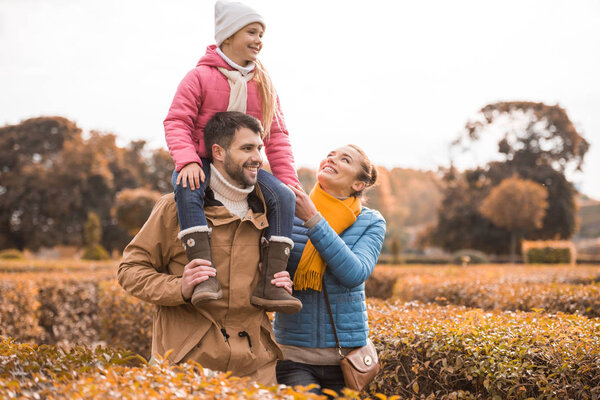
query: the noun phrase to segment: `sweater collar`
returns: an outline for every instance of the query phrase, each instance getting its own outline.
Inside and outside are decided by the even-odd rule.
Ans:
[[[236,70],[237,70],[244,76],[245,76],[254,70],[255,66],[255,63],[251,62],[245,67],[243,67],[237,64],[230,59],[223,53],[219,47],[216,47],[216,51],[223,59],[227,64]]]
[[[233,185],[229,182],[223,176],[213,164],[211,164],[211,177],[209,185],[214,192],[227,199],[233,202],[237,202],[246,200],[248,196],[254,189],[254,185],[244,189],[239,188]]]

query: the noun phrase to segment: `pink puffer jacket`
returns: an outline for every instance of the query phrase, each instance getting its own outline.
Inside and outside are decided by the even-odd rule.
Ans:
[[[215,113],[227,110],[230,92],[230,87],[226,77],[216,67],[231,68],[216,51],[216,46],[212,45],[207,48],[206,54],[201,58],[196,67],[186,75],[179,85],[164,124],[167,144],[171,155],[175,162],[176,170],[180,171],[184,166],[192,162],[201,164],[200,157],[208,157],[203,138],[203,133],[205,125]],[[285,123],[281,118],[277,121],[274,117],[269,137],[265,139],[265,152],[274,175],[284,183],[294,185],[298,184],[298,179],[294,164],[294,160]],[[251,80],[247,85],[248,95],[247,114],[254,116],[260,120],[262,115],[262,99],[255,81]]]

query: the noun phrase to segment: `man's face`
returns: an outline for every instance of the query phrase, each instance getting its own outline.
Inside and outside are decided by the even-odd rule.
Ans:
[[[224,162],[224,166],[226,177],[230,182],[240,188],[246,188],[256,184],[258,172],[262,164],[262,157],[260,152],[263,146],[262,140],[258,134],[247,128],[242,127],[236,131],[235,135],[231,144],[225,152]]]

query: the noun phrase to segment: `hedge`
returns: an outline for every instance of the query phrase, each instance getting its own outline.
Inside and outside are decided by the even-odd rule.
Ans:
[[[203,369],[199,364],[191,362],[180,366],[170,365],[165,361],[160,359],[150,365],[142,358],[127,351],[98,346],[94,349],[84,346],[73,347],[68,350],[56,345],[36,345],[20,344],[12,340],[0,337],[0,398],[59,398],[78,399],[101,398],[146,399],[173,399],[177,398],[204,399],[324,399],[308,392],[309,388],[280,386],[266,387],[250,381],[246,378],[235,378],[226,373],[220,373]],[[347,395],[339,398],[351,399],[356,398],[356,392],[346,390]]]
[[[394,289],[394,297],[407,301],[434,302],[440,304],[450,304],[494,310],[516,310],[527,311],[541,309],[552,312],[576,313],[590,317],[600,317],[600,286],[597,282],[600,277],[600,268],[593,266],[562,267],[540,266],[530,266],[504,267],[489,265],[466,267],[423,267],[419,269],[398,267],[376,267],[372,277],[377,281],[397,279]]]
[[[406,398],[484,399],[491,398],[599,398],[600,392],[596,385],[600,380],[600,320],[560,313],[554,315],[540,312],[490,312],[462,307],[403,303],[399,299],[389,302],[369,298],[368,309],[373,340],[380,351],[383,372],[365,393],[391,395],[398,394]],[[149,354],[152,306],[130,297],[118,286],[111,271],[92,272],[0,274],[0,335],[38,343],[60,343],[67,349],[78,344],[92,345],[100,343],[117,348],[126,348],[147,358]],[[162,373],[143,365],[132,367],[93,368],[83,363],[90,376],[67,376],[56,393],[69,393],[67,397],[106,396],[114,391],[124,397],[152,397],[151,390],[171,392],[172,388],[160,378]],[[525,274],[507,275],[505,270],[504,275],[490,272],[486,282],[496,280],[497,292],[489,298],[502,301],[501,294],[514,288],[530,288],[532,297],[544,287],[598,290],[598,285],[536,284],[524,284]],[[456,268],[462,275],[437,268],[419,276],[413,271],[399,273],[398,287],[406,289],[406,280],[419,290],[433,285],[443,273],[464,285],[469,275],[466,268]],[[29,381],[39,375],[24,375],[25,384],[1,375],[0,388],[33,387],[40,391],[49,390]],[[73,356],[66,349],[56,362],[58,370],[78,369],[62,359],[71,357],[76,365],[78,356],[91,363],[89,354],[81,350]],[[185,396],[198,379],[179,370],[168,370],[180,378]],[[565,292],[577,304],[583,304],[584,292]],[[0,353],[0,374],[7,372],[7,358]],[[256,388],[247,382],[233,390],[249,390],[254,395]],[[21,352],[48,347],[23,345]],[[527,301],[521,292],[513,292],[512,298]],[[144,388],[131,394],[131,382]],[[228,381],[223,385],[237,385],[237,380],[220,377]],[[569,275],[578,278],[592,277],[591,268],[586,275]],[[480,292],[481,300],[490,292],[489,288]],[[279,396],[279,389],[271,389],[266,392]],[[142,377],[142,383],[133,380],[136,375]],[[473,287],[484,286],[473,281]],[[591,308],[599,309],[596,302]]]
[[[34,272],[42,273],[55,272],[87,272],[110,271],[116,275],[116,270],[119,262],[114,260],[90,261],[70,259],[62,260],[45,260],[35,259],[33,260],[0,260],[0,273],[11,272],[15,273]]]
[[[482,284],[477,282],[469,283],[455,283],[413,287],[397,293],[399,298],[406,301],[414,300],[429,303],[448,304],[459,305],[490,310],[523,311],[543,310],[547,312],[553,312],[575,313],[591,317],[600,317],[600,284],[581,285],[554,283],[522,283]]]
[[[363,394],[376,397],[379,392],[389,396],[398,395],[402,398],[473,399],[538,399],[561,398],[592,399],[600,397],[600,340],[600,321],[576,315],[515,312],[490,312],[462,307],[393,302],[370,299],[368,305],[372,339],[378,349],[383,370]],[[149,367],[142,359],[133,357],[131,353],[104,348],[92,350],[76,347],[70,350],[57,350],[56,346],[21,345],[5,340],[0,349],[0,397],[31,390],[42,396],[76,398],[106,397],[141,398],[217,398],[218,390],[226,398],[269,398],[306,398],[289,388],[264,388],[243,379],[230,378],[223,374],[203,378],[200,368],[191,364],[179,367],[167,366],[161,362]],[[141,315],[130,315],[129,319],[141,321]],[[128,368],[117,366],[119,363],[130,364]]]
[[[595,319],[561,313],[554,315],[519,312],[489,312],[461,307],[417,304],[371,300],[369,313],[373,331],[374,342],[379,351],[383,371],[369,388],[369,392],[395,393],[407,398],[466,399],[553,399],[557,398],[596,399],[600,397],[600,322]]]
[[[569,248],[561,248],[546,247],[542,248],[532,248],[528,250],[526,256],[528,263],[551,264],[570,263],[573,256]]]
[[[51,273],[47,274],[31,273],[0,273],[0,335],[12,337],[22,341],[46,344],[77,344],[90,345],[105,343],[118,347],[123,343],[131,343],[135,344],[131,350],[148,357],[150,352],[148,343],[150,323],[152,315],[152,306],[127,295],[114,281],[115,272],[102,270],[95,272]],[[139,329],[143,331],[144,341],[135,329],[128,315],[136,315],[136,322],[142,320],[145,326]]]

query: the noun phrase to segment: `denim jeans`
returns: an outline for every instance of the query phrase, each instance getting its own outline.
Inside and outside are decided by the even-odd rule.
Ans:
[[[267,218],[269,225],[266,231],[267,240],[272,236],[283,236],[291,239],[292,229],[295,211],[295,194],[282,182],[271,174],[261,169],[258,173],[258,183],[264,198],[267,209]],[[181,230],[197,226],[207,225],[204,209],[204,196],[206,188],[206,182],[210,175],[210,164],[209,160],[202,158],[202,169],[206,177],[205,182],[200,182],[200,186],[193,191],[188,187],[184,188],[181,183],[176,185],[178,173],[174,171],[172,178],[180,226]]]
[[[323,395],[321,389],[329,389],[340,393],[345,386],[345,384],[340,365],[315,365],[300,363],[289,360],[278,360],[276,367],[277,383],[292,386],[300,385],[305,386],[316,383],[319,387],[309,390],[313,393]]]

